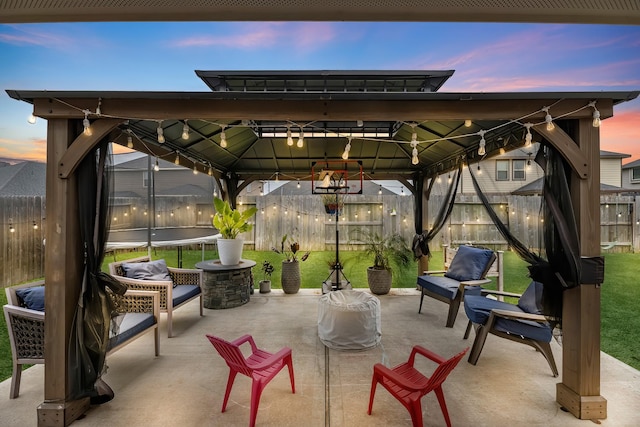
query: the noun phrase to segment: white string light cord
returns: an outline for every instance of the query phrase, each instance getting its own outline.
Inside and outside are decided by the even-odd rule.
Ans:
[[[415,132],[413,132],[411,141],[369,137],[354,136],[347,134],[336,132],[337,137],[347,138],[347,143],[342,155],[342,159],[348,159],[351,143],[354,139],[397,144],[408,144],[412,146],[412,163],[417,165],[418,155],[417,147],[421,145],[476,136],[481,137],[478,154],[482,156],[486,151],[486,141],[483,145],[484,136],[501,128],[515,123],[524,127],[527,131],[527,143],[530,136],[530,128],[545,123],[548,130],[552,130],[554,126],[553,121],[554,119],[549,110],[565,99],[561,99],[548,106],[544,106],[539,109],[516,119],[510,120],[488,129],[482,129],[476,132],[452,136],[422,140],[418,140]],[[91,132],[89,116],[131,120],[148,121],[153,119],[124,117],[101,113],[102,98],[99,98],[95,113],[87,109],[82,109],[59,99],[53,98],[57,101],[84,114],[83,125],[85,133]],[[287,145],[294,146],[291,134],[291,129],[299,128],[299,137],[296,145],[300,148],[304,146],[304,133],[303,129],[311,127],[323,131],[321,127],[314,126],[315,121],[301,124],[286,120],[283,125],[287,128]],[[596,106],[596,101],[590,101],[584,106],[555,117],[557,119],[576,113],[587,108],[593,108],[593,127],[599,127],[601,123],[600,114]],[[247,125],[244,121],[237,125],[232,125],[214,122],[207,120],[201,120],[207,123],[212,124],[221,128],[219,145],[226,149],[228,142],[226,136],[226,130],[238,127],[246,127]],[[544,121],[536,123],[523,122],[529,117],[542,112],[546,113]],[[159,143],[164,143],[164,133],[162,127],[162,120],[158,120],[157,134]],[[187,140],[189,136],[188,119],[184,119],[182,138]],[[210,162],[188,158],[195,163],[200,163],[211,168]],[[273,124],[268,125],[254,125],[254,127],[273,128]],[[413,128],[425,122],[414,123],[405,123]],[[173,152],[165,154],[165,156],[177,155],[178,149]],[[137,140],[143,143],[148,151],[149,147],[136,135]],[[210,138],[204,137],[213,143],[216,142]],[[32,121],[30,116],[28,122]]]

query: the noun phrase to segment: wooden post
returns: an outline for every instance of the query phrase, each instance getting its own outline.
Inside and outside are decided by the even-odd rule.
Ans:
[[[69,400],[71,395],[69,356],[69,344],[73,320],[81,288],[83,253],[80,240],[78,213],[78,195],[75,174],[71,174],[68,179],[62,179],[59,175],[59,162],[78,133],[74,131],[73,122],[63,119],[53,119],[48,121],[46,188],[47,200],[46,211],[47,225],[45,249],[46,258],[45,269],[46,294],[45,301],[45,373],[44,402],[37,407],[38,427],[67,426],[89,409],[89,399]]]
[[[600,394],[600,284],[583,283],[564,292],[563,307],[563,346],[562,383],[557,384],[556,401],[577,417],[581,419],[603,419],[607,417],[607,401]],[[597,128],[593,128],[590,119],[579,119],[570,133],[585,157],[588,167],[588,175],[586,179],[578,179],[574,170],[570,188],[580,239],[580,251],[582,257],[600,256],[600,206],[599,133]]]

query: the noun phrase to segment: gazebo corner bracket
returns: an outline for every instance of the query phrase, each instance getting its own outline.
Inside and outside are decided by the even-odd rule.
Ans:
[[[587,160],[584,154],[572,138],[560,128],[556,126],[553,130],[549,131],[544,125],[539,125],[534,128],[542,136],[560,152],[563,157],[571,166],[574,171],[580,179],[587,179],[589,174],[589,168]]]

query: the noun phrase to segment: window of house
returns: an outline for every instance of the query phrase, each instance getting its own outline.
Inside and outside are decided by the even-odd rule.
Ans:
[[[515,181],[522,181],[526,179],[526,160],[513,160],[513,178],[511,178]]]
[[[640,167],[633,167],[631,171],[631,181],[634,182],[639,182],[640,180]]]
[[[143,182],[142,181],[143,188],[147,188],[149,185],[148,172],[144,171],[146,172],[142,172]]]
[[[496,160],[496,180],[499,181],[508,181],[509,179],[509,160]]]

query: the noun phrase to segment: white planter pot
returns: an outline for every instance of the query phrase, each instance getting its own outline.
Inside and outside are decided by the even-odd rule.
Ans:
[[[243,244],[243,239],[237,238],[235,239],[217,239],[217,243],[219,258],[222,265],[238,265],[242,256]]]

